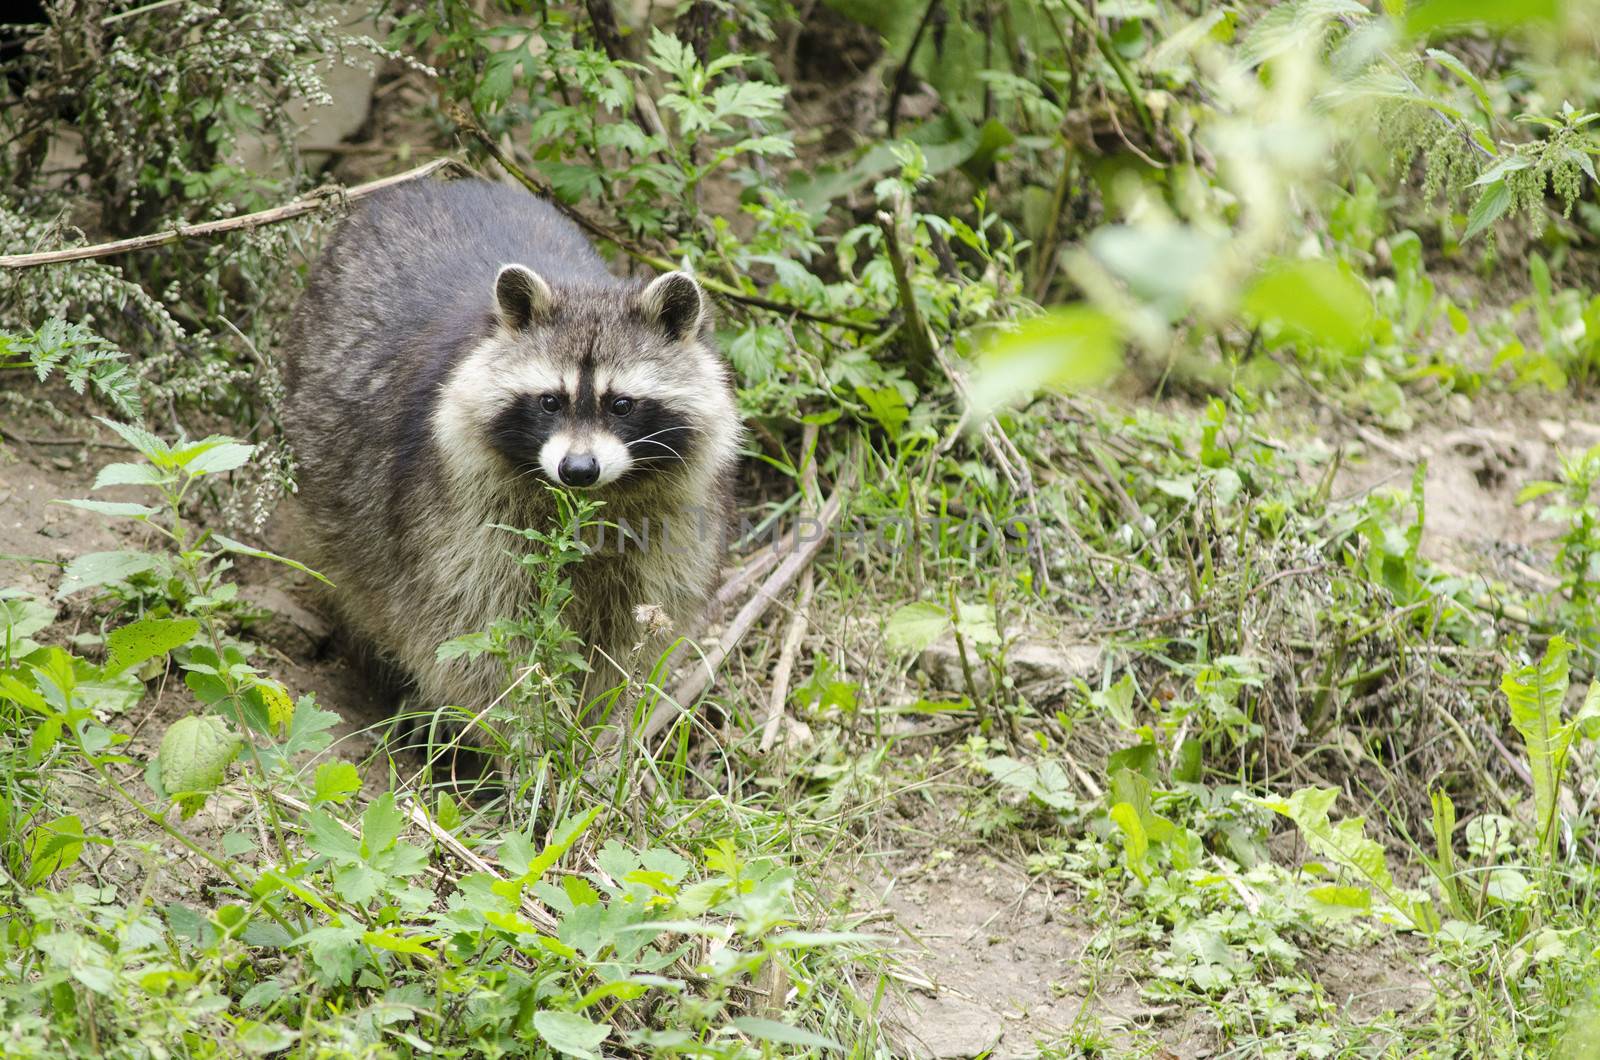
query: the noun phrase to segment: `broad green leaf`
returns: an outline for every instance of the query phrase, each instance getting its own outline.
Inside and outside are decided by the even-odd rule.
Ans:
[[[32,635],[48,627],[56,617],[57,609],[23,594],[4,599],[7,591],[0,591],[0,662],[4,661],[8,651],[12,659],[18,659],[37,649],[38,645],[31,639]]]
[[[1510,189],[1505,182],[1501,180],[1487,186],[1471,208],[1462,237],[1463,242],[1482,232],[1505,214],[1512,201]]]
[[[84,833],[81,819],[76,815],[67,815],[37,826],[31,834],[29,842],[29,865],[25,881],[28,886],[37,886],[54,873],[69,867],[77,861],[85,843],[91,839]]]
[[[1492,899],[1504,905],[1521,905],[1529,901],[1533,894],[1533,888],[1527,877],[1521,872],[1515,869],[1504,867],[1495,867],[1489,872],[1485,887],[1485,893]]]
[[[1547,856],[1553,856],[1557,837],[1556,819],[1560,787],[1571,746],[1580,725],[1586,729],[1597,723],[1589,719],[1600,719],[1600,697],[1593,688],[1573,723],[1562,723],[1562,708],[1569,681],[1570,644],[1559,635],[1551,638],[1542,660],[1506,674],[1500,686],[1508,701],[1512,724],[1523,738],[1534,789],[1536,831],[1540,846]]]
[[[1124,834],[1124,854],[1129,867],[1141,881],[1148,882],[1147,861],[1149,840],[1135,808],[1127,802],[1120,802],[1113,805],[1108,814]]]
[[[362,817],[361,838],[364,855],[369,858],[389,848],[398,838],[403,828],[404,818],[397,806],[392,792],[385,792],[368,806]]]
[[[161,438],[140,427],[96,416],[100,422],[114,431],[125,441],[157,466],[170,466],[171,449]]]
[[[973,604],[959,603],[957,608],[958,616],[955,626],[956,630],[969,645],[982,646],[996,646],[1002,641],[998,633],[994,608],[987,604]]]
[[[1312,852],[1354,873],[1368,886],[1375,889],[1406,916],[1418,930],[1428,930],[1427,920],[1414,904],[1399,894],[1386,863],[1382,846],[1364,834],[1364,817],[1352,817],[1333,824],[1328,815],[1339,794],[1334,788],[1305,788],[1294,792],[1287,800],[1252,798],[1247,800],[1293,820]]]
[[[1371,904],[1371,892],[1364,887],[1332,884],[1311,888],[1307,893],[1308,897],[1321,905],[1335,908],[1362,911],[1370,910]]]
[[[132,551],[115,551],[83,554],[68,563],[57,597],[64,597],[88,588],[124,581],[133,575],[154,569],[162,562],[162,558],[151,553]]]
[[[1270,265],[1244,296],[1242,309],[1257,320],[1276,323],[1293,337],[1351,353],[1370,338],[1375,315],[1371,295],[1360,279],[1327,260],[1282,259]]]
[[[183,817],[192,816],[204,802],[204,796],[216,788],[222,781],[226,768],[238,754],[242,743],[229,729],[225,721],[217,716],[189,715],[173,723],[162,738],[158,754],[160,779],[163,789],[183,806]]]
[[[288,1049],[300,1037],[299,1033],[276,1023],[264,1023],[251,1020],[242,1020],[239,1025],[231,1043],[246,1055],[265,1056]]]
[[[159,468],[149,464],[125,463],[111,463],[100,469],[92,488],[96,490],[112,486],[130,485],[139,486],[151,486],[160,484],[165,480],[165,476]]]
[[[998,782],[1005,786],[1021,792],[1054,809],[1070,810],[1076,807],[1076,799],[1064,769],[1058,762],[1042,758],[1034,765],[1002,754],[982,760],[981,767]]]
[[[579,1014],[555,1011],[542,1011],[534,1014],[533,1021],[534,1027],[541,1039],[553,1048],[567,1055],[585,1058],[599,1057],[598,1048],[609,1034],[609,1027],[594,1022]]]
[[[1076,390],[1099,385],[1112,377],[1121,367],[1121,332],[1113,318],[1085,304],[1061,307],[1021,323],[1015,330],[994,334],[981,353],[969,397],[975,423],[981,423],[1001,407],[1045,388]]]
[[[191,618],[177,619],[145,618],[117,629],[108,636],[106,674],[115,675],[136,667],[148,660],[162,655],[188,642],[199,630],[199,621]]]
[[[920,602],[903,606],[894,612],[887,621],[884,631],[886,642],[891,650],[912,654],[922,652],[953,627],[948,609],[934,603]]]
[[[285,688],[276,681],[266,680],[257,680],[250,689],[261,701],[264,706],[268,724],[275,735],[281,735],[287,731],[292,721],[294,713],[294,704]]]
[[[215,438],[174,451],[174,457],[186,473],[196,476],[221,473],[233,470],[247,463],[256,447],[224,438]]]
[[[102,501],[87,499],[70,499],[57,502],[64,505],[106,516],[142,519],[158,513],[158,509],[145,505],[129,502]]]
[[[436,951],[431,944],[438,941],[439,936],[430,934],[414,935],[404,935],[401,928],[390,928],[381,932],[368,931],[363,934],[362,940],[365,944],[392,952],[422,956],[432,956]]]
[[[319,803],[345,803],[361,786],[361,778],[355,766],[342,760],[320,764],[316,771],[313,788],[313,801]]]
[[[1561,15],[1561,0],[1422,0],[1410,6],[1405,19],[1405,30],[1412,35],[1422,35],[1438,29],[1477,25],[1495,28],[1514,26],[1532,22],[1553,22]]]

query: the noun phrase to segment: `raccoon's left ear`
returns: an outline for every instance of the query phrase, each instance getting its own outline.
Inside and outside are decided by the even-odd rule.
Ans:
[[[673,340],[681,340],[692,336],[699,331],[706,312],[705,297],[699,284],[687,272],[675,271],[663,275],[652,282],[639,296],[638,306],[646,319],[659,324]]]
[[[534,271],[520,264],[509,264],[501,267],[496,277],[495,290],[497,312],[504,325],[515,332],[526,329],[531,323],[548,315],[554,304],[554,296],[548,284]]]

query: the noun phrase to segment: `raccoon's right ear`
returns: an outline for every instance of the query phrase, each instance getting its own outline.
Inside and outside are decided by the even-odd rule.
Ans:
[[[524,330],[535,321],[547,318],[554,307],[554,295],[547,283],[535,272],[519,263],[501,266],[496,278],[495,289],[497,312],[502,323],[512,331]]]

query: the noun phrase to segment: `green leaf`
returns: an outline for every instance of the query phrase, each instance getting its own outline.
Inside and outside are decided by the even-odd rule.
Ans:
[[[40,825],[31,832],[29,844],[29,865],[25,881],[28,886],[37,886],[53,874],[74,864],[80,856],[84,845],[89,839],[84,833],[81,819],[76,815],[68,815]]]
[[[1136,809],[1130,803],[1120,802],[1112,806],[1108,814],[1124,835],[1124,856],[1129,867],[1142,882],[1148,882],[1147,864],[1149,841]]]
[[[158,509],[149,506],[128,502],[117,502],[82,499],[69,499],[57,502],[65,505],[97,514],[114,517],[146,518],[157,513]]]
[[[1364,817],[1352,817],[1334,824],[1328,815],[1340,792],[1335,788],[1304,788],[1293,793],[1288,800],[1251,798],[1247,800],[1293,820],[1309,848],[1315,853],[1354,873],[1368,886],[1377,890],[1419,930],[1428,931],[1428,922],[1422,911],[1399,894],[1386,863],[1382,846],[1364,834]]]
[[[1330,261],[1318,259],[1281,259],[1271,264],[1245,295],[1241,306],[1245,312],[1259,321],[1276,323],[1295,338],[1351,353],[1370,339],[1375,315],[1371,295],[1359,278]]]
[[[107,639],[108,658],[104,672],[109,675],[119,674],[187,643],[199,630],[199,621],[191,618],[181,619],[146,618],[122,627],[112,632]]]
[[[248,462],[256,447],[221,437],[214,437],[175,451],[174,458],[186,473],[195,476],[222,473],[236,469]]]
[[[1505,214],[1512,201],[1511,191],[1506,183],[1502,180],[1487,186],[1471,208],[1468,216],[1466,228],[1462,236],[1463,242],[1482,232]]]
[[[529,865],[525,879],[537,880],[564,855],[600,814],[603,807],[595,806],[582,814],[569,819],[559,828],[539,854]]]
[[[1110,379],[1121,367],[1121,330],[1110,316],[1085,304],[1058,308],[1023,322],[1014,330],[995,335],[984,347],[968,398],[975,421],[980,423],[1001,407],[1044,388],[1076,390],[1098,385]]]
[[[1341,909],[1368,911],[1371,907],[1371,893],[1365,887],[1330,884],[1312,888],[1307,893],[1308,897],[1321,905]]]
[[[404,824],[404,818],[397,807],[393,792],[385,792],[371,803],[363,814],[361,831],[363,854],[369,858],[389,848],[398,839]]]
[[[1480,79],[1459,59],[1451,53],[1438,49],[1430,48],[1425,51],[1428,56],[1455,75],[1467,85],[1478,101],[1485,116],[1492,121],[1495,111],[1486,88]]]
[[[264,1023],[251,1020],[241,1020],[232,1042],[244,1054],[264,1056],[287,1049],[299,1038],[299,1033],[276,1023]]]
[[[594,1022],[581,1015],[574,1013],[553,1011],[544,1011],[533,1014],[534,1027],[541,1039],[553,1048],[567,1055],[586,1058],[597,1058],[599,1045],[609,1036],[609,1027]]]
[[[733,1023],[736,1028],[755,1039],[782,1044],[844,1052],[844,1047],[835,1041],[807,1030],[774,1020],[756,1017],[746,1016],[734,1018]]]
[[[141,486],[154,486],[163,483],[166,477],[160,469],[148,464],[124,463],[111,463],[100,469],[92,488],[97,490],[105,487],[126,485]]]
[[[884,631],[886,642],[891,650],[912,654],[922,652],[953,627],[948,609],[936,604],[922,602],[906,605],[895,611],[886,624]]]
[[[132,551],[115,551],[83,554],[68,563],[57,597],[62,598],[85,589],[124,581],[133,575],[154,569],[162,562],[162,558],[151,553]]]
[[[1405,20],[1406,33],[1414,36],[1445,28],[1457,28],[1467,25],[1480,25],[1490,27],[1509,27],[1532,22],[1552,22],[1560,16],[1561,0],[1423,0],[1409,7]]]
[[[1559,635],[1551,638],[1542,660],[1507,673],[1502,679],[1501,690],[1507,697],[1512,723],[1524,740],[1534,791],[1536,831],[1541,849],[1547,856],[1553,856],[1557,837],[1556,819],[1560,786],[1577,726],[1561,721],[1562,706],[1569,683],[1570,644]],[[1592,688],[1579,717],[1584,718],[1593,709],[1600,717],[1600,698]]]
[[[237,755],[242,745],[223,719],[215,716],[189,715],[173,723],[162,738],[158,754],[160,780],[164,790],[179,801],[185,818],[193,815],[204,802],[204,796],[214,790],[222,781],[226,768]]]
[[[156,435],[139,427],[114,421],[108,418],[96,416],[100,422],[114,431],[125,441],[153,463],[161,467],[170,467],[171,448]]]
[[[986,604],[975,604],[957,603],[958,616],[955,625],[956,632],[970,645],[981,646],[993,646],[1001,643],[993,606]]]
[[[213,533],[210,539],[219,545],[226,551],[236,554],[273,561],[309,575],[333,588],[333,583],[321,574],[292,559],[264,550],[249,546],[221,534]]]
[[[361,778],[355,766],[342,760],[320,764],[316,771],[314,780],[313,801],[317,803],[345,803],[361,786]]]

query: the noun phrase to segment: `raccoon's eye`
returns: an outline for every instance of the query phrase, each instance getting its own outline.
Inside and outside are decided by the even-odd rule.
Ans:
[[[612,401],[610,408],[613,414],[620,417],[628,415],[632,410],[634,406],[633,398],[619,397]]]
[[[543,410],[549,413],[555,413],[560,411],[563,405],[561,397],[554,394],[546,394],[541,396],[540,403]]]

